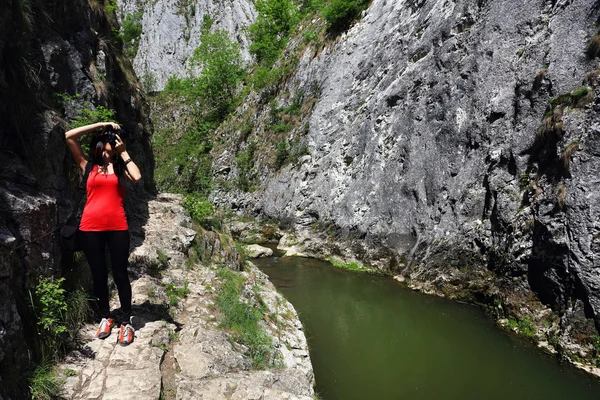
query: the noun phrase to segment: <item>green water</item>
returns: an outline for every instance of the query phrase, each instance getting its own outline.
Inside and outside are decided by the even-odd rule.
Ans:
[[[292,257],[274,258],[255,260],[260,269],[267,273],[280,292],[294,305],[305,327],[319,395],[325,400],[378,399],[562,399],[600,399],[600,381],[568,366],[561,365],[532,346],[499,330],[478,308],[416,293],[402,287],[392,279],[350,272],[337,269],[322,261]]]

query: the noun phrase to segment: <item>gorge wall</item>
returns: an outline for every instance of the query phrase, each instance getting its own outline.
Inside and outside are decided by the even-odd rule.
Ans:
[[[49,1],[15,1],[0,1],[0,191],[0,318],[0,396],[23,392],[27,385],[25,372],[40,355],[34,346],[35,324],[31,309],[29,289],[35,286],[39,276],[58,275],[63,261],[58,245],[56,230],[70,213],[79,175],[65,144],[64,134],[69,122],[83,110],[94,110],[100,105],[115,111],[114,117],[126,129],[128,150],[143,172],[143,183],[129,186],[126,201],[134,243],[142,237],[141,229],[148,215],[145,200],[147,193],[153,191],[153,157],[150,144],[151,128],[142,92],[137,84],[129,61],[121,55],[119,38],[114,35],[113,28],[118,27],[114,13],[107,13],[102,4],[83,0]]]
[[[209,0],[175,1],[161,0],[148,2],[141,0],[123,0],[118,2],[120,19],[123,20],[128,15],[138,15],[142,30],[136,44],[137,49],[132,63],[137,75],[144,81],[150,81],[148,90],[162,90],[171,76],[186,77],[193,69],[188,60],[200,43],[202,22],[205,16],[210,16],[214,21],[214,28],[224,30],[230,33],[232,39],[239,43],[246,63],[251,59],[248,51],[249,43],[244,29],[254,21],[256,12],[251,1],[221,1]]]
[[[599,217],[597,175],[600,167],[598,134],[600,99],[597,92],[598,59],[589,45],[597,31],[600,3],[593,0],[517,2],[511,1],[374,1],[357,24],[336,39],[315,44],[290,41],[289,53],[298,55],[297,68],[281,82],[275,102],[280,108],[310,97],[318,99],[309,113],[287,136],[308,146],[308,154],[278,170],[273,142],[267,127],[274,113],[258,94],[251,94],[233,117],[240,119],[249,108],[255,107],[250,134],[232,124],[222,132],[236,137],[214,151],[214,179],[235,182],[242,172],[235,156],[253,143],[257,146],[250,173],[257,189],[249,194],[224,185],[213,192],[214,201],[229,208],[280,221],[297,232],[292,241],[306,254],[325,257],[331,254],[362,261],[433,293],[452,294],[464,289],[485,303],[499,302],[500,307],[525,310],[539,299],[561,317],[561,337],[575,325],[589,337],[598,334],[593,324],[600,322]],[[307,31],[320,22],[312,19],[301,28]]]

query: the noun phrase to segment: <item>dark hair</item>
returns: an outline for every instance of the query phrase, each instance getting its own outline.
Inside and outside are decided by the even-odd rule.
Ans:
[[[96,137],[92,136],[89,147],[89,161],[99,166],[105,166],[105,162],[102,156],[102,150],[106,142],[101,138]],[[113,154],[112,159],[115,173],[121,185],[124,186],[124,177],[125,165],[121,157],[118,156],[118,154]],[[100,148],[98,148],[98,144],[102,144]]]

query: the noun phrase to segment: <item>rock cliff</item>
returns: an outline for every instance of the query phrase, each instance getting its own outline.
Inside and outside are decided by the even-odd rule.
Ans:
[[[171,76],[183,77],[188,76],[190,68],[188,60],[199,44],[200,31],[204,17],[208,16],[214,20],[214,29],[223,29],[230,33],[232,39],[241,44],[242,54],[247,62],[251,59],[248,51],[249,43],[244,29],[254,21],[256,14],[252,1],[220,1],[208,0],[176,1],[160,0],[156,1],[124,0],[118,2],[119,14],[122,20],[128,15],[139,13],[142,31],[139,37],[135,38],[137,50],[133,60],[133,65],[138,77],[147,82],[150,90],[162,90]]]
[[[289,53],[299,56],[296,71],[282,81],[274,107],[283,107],[310,96],[317,99],[309,115],[286,136],[305,143],[309,154],[277,170],[273,138],[264,139],[273,107],[260,106],[260,96],[249,97],[243,107],[257,103],[252,133],[231,129],[242,145],[215,149],[214,179],[235,181],[241,172],[235,156],[253,141],[258,149],[249,173],[259,189],[249,194],[224,187],[213,194],[216,202],[231,208],[282,221],[283,225],[295,228],[306,254],[325,256],[332,254],[363,261],[427,291],[489,303],[497,302],[507,311],[543,309],[538,299],[561,317],[561,333],[574,324],[590,339],[600,321],[600,274],[597,267],[600,208],[596,205],[598,168],[597,145],[600,99],[597,92],[598,60],[588,47],[596,32],[600,4],[594,0],[513,2],[509,1],[374,1],[358,23],[337,39],[304,46],[302,41],[290,41]],[[308,30],[321,22],[314,19],[301,28]]]
[[[102,106],[115,112],[114,118],[126,128],[128,150],[143,172],[143,183],[129,186],[126,201],[132,233],[139,238],[147,213],[144,200],[153,185],[153,157],[150,144],[151,128],[142,93],[136,83],[129,61],[121,55],[118,38],[113,36],[116,18],[98,3],[81,0],[61,1],[4,1],[0,3],[0,155],[2,162],[0,168],[0,305],[0,396],[12,391],[22,393],[27,384],[25,372],[40,355],[34,344],[36,326],[31,307],[29,290],[34,287],[39,276],[60,275],[63,262],[55,231],[64,221],[72,209],[72,201],[78,181],[78,172],[66,147],[64,135],[70,121],[84,109],[93,111]]]

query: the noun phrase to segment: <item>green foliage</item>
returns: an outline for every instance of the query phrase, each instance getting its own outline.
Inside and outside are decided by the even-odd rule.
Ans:
[[[180,193],[196,193],[206,196],[211,192],[211,172],[212,164],[210,153],[212,147],[213,133],[216,123],[203,119],[201,115],[195,115],[195,121],[193,125],[185,130],[179,140],[173,140],[174,131],[162,131],[158,129],[155,133],[153,147],[156,161],[155,178],[159,190]]]
[[[123,19],[121,29],[119,36],[123,41],[125,54],[131,59],[133,59],[137,53],[139,45],[139,41],[142,31],[142,20],[143,12],[134,12],[136,13],[127,14]]]
[[[194,90],[196,82],[191,78],[179,78],[174,76],[170,76],[163,90],[163,94],[169,94],[183,96],[195,96]]]
[[[109,1],[105,1],[105,6],[104,8],[106,13],[112,13],[116,11],[117,7],[116,0],[107,0]]]
[[[205,222],[207,217],[211,216],[214,212],[212,203],[207,200],[206,197],[196,194],[189,194],[183,197],[182,204],[183,206],[192,219],[201,224]]]
[[[275,167],[278,171],[286,162],[295,163],[301,156],[309,154],[309,150],[307,146],[299,142],[285,140],[283,139],[278,141],[275,145],[276,155],[275,163]]]
[[[34,290],[35,298],[33,302],[34,307],[38,320],[37,324],[43,331],[48,332],[51,336],[55,337],[67,332],[67,328],[64,324],[64,317],[68,308],[67,306],[65,290],[61,287],[65,278],[54,279],[50,277],[41,277]]]
[[[258,63],[268,67],[272,66],[285,46],[289,35],[296,25],[299,19],[299,15],[298,10],[292,0],[256,0],[255,7],[258,13],[257,19],[249,28],[249,36],[252,42],[250,48],[250,52],[255,55]]]
[[[71,123],[71,127],[75,128],[99,122],[111,121],[115,122],[114,117],[115,112],[106,108],[102,106],[98,106],[94,108],[85,108],[79,111],[78,115],[74,119]]]
[[[29,387],[32,400],[50,400],[59,398],[62,386],[64,384],[64,380],[59,379],[50,359],[44,359],[36,368],[29,379]]]
[[[156,90],[157,80],[156,75],[151,72],[147,71],[140,77],[140,83],[147,94],[148,93],[153,92]]]
[[[581,86],[572,91],[572,96],[574,100],[577,100],[582,97],[587,95],[590,92],[591,88],[587,86]]]
[[[189,282],[186,280],[184,283],[184,287],[181,288],[171,283],[166,285],[165,290],[167,296],[169,300],[169,304],[173,306],[177,306],[180,299],[185,298],[190,293],[189,286]]]
[[[243,61],[239,44],[231,40],[225,30],[218,30],[213,33],[210,32],[212,21],[209,17],[205,16],[201,30],[200,45],[195,51],[190,61],[191,65],[202,66],[201,76],[196,80],[195,85],[197,85],[204,103],[213,110],[216,120],[222,120],[233,107],[238,86],[244,75]]]
[[[278,141],[275,146],[276,150],[276,157],[275,168],[278,170],[283,165],[285,161],[288,157],[290,153],[290,145],[288,141],[283,139],[279,141]]]
[[[262,369],[273,363],[272,354],[273,344],[271,339],[259,323],[262,319],[265,311],[263,306],[254,307],[247,303],[241,300],[244,283],[244,279],[227,268],[223,268],[217,273],[223,282],[217,297],[217,303],[223,315],[223,319],[221,322],[221,327],[231,330],[234,334],[234,339],[248,347],[248,352],[253,361],[253,366],[258,369]]]
[[[266,94],[274,94],[277,88],[278,83],[282,77],[285,71],[283,68],[273,68],[262,66],[258,66],[255,70],[250,80],[250,83],[254,89],[254,90],[259,91],[263,90],[269,93]]]
[[[508,319],[507,327],[512,330],[516,330],[519,334],[530,340],[535,340],[536,329],[530,317],[526,315],[521,318],[516,319],[512,318]]]
[[[556,107],[561,105],[565,105],[570,103],[572,99],[571,93],[567,93],[559,96],[555,98],[549,98],[549,101],[552,107]]]
[[[371,0],[331,0],[328,5],[324,8],[323,13],[328,25],[328,29],[333,32],[342,32],[348,29],[352,23],[360,17],[361,12],[369,6]]]
[[[236,161],[238,172],[238,186],[241,190],[245,191],[249,191],[251,187],[251,183],[250,174],[252,163],[256,149],[256,142],[250,142],[245,150],[237,153],[236,157]]]
[[[335,267],[352,271],[361,272],[368,272],[371,270],[356,262],[353,262],[347,263],[333,257],[330,257],[326,260],[328,261]]]
[[[89,294],[80,289],[78,289],[68,294],[67,299],[68,307],[65,316],[65,324],[68,330],[70,340],[71,339],[75,339],[76,333],[81,326],[91,315],[90,300]]]

